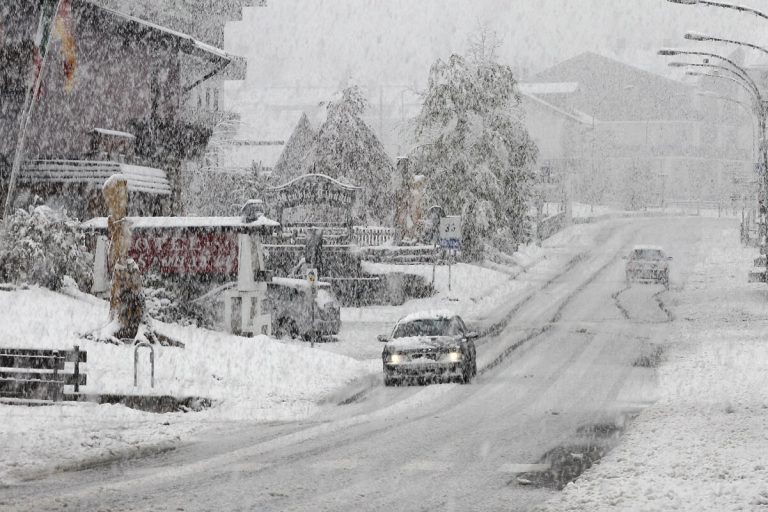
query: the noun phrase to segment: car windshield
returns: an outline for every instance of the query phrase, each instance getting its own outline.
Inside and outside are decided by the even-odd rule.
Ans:
[[[451,320],[446,318],[441,318],[437,319],[423,319],[410,321],[398,324],[394,331],[393,338],[397,338],[421,336],[450,336],[460,334],[460,329],[457,322]]]
[[[663,252],[657,249],[634,249],[630,256],[630,259],[637,260],[660,260],[665,258]]]

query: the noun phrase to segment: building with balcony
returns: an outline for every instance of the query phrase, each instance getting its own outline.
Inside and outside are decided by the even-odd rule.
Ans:
[[[241,59],[187,34],[104,6],[89,0],[71,0],[71,31],[75,44],[76,66],[70,88],[64,88],[64,66],[60,40],[52,38],[42,77],[41,92],[35,101],[15,197],[15,206],[22,206],[37,196],[44,201],[64,206],[81,218],[105,214],[99,191],[104,178],[118,171],[128,175],[132,215],[181,214],[181,170],[184,162],[202,156],[218,121],[215,97],[210,100],[207,108],[197,107],[207,83],[219,77],[243,78],[245,65]],[[5,201],[28,81],[32,72],[35,34],[40,17],[39,3],[22,0],[12,0],[2,6],[3,38],[0,48],[0,94],[3,100],[0,110],[0,199]]]

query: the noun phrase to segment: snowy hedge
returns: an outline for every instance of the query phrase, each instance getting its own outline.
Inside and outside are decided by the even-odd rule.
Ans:
[[[79,222],[68,216],[64,210],[55,211],[45,205],[18,210],[7,218],[0,226],[0,281],[18,283],[36,284],[56,291],[61,287],[64,276],[71,276],[81,289],[86,289],[90,284],[92,272],[92,256],[87,250],[83,233],[79,228]]]

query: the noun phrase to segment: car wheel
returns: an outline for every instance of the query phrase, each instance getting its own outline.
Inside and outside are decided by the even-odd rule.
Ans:
[[[396,385],[396,381],[392,378],[388,376],[385,375],[384,380],[384,385],[388,387],[394,386]]]

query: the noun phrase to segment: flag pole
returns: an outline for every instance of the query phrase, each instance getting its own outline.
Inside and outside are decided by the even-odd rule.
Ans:
[[[63,0],[57,0],[53,11],[53,16],[45,20],[45,5],[42,9],[39,29],[48,37],[44,36],[44,49],[40,61],[40,65],[31,88],[27,87],[22,113],[18,138],[8,185],[7,194],[3,212],[4,222],[10,215],[17,181],[24,155],[27,133],[34,109],[35,99],[38,95],[41,85],[44,73],[45,64],[48,58],[51,40],[50,33],[51,26],[58,15],[60,6]]]

